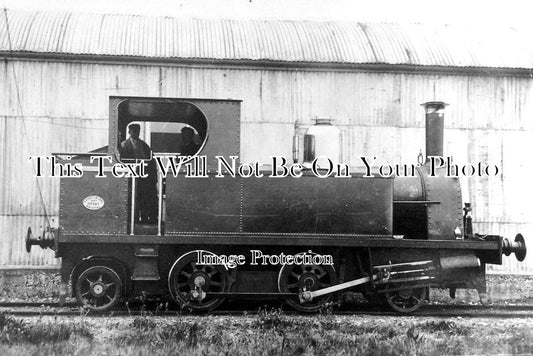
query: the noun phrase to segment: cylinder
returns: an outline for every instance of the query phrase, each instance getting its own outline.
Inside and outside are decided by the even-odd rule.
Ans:
[[[443,144],[444,122],[444,109],[449,104],[439,101],[432,101],[421,104],[425,110],[426,144],[426,162],[430,156],[443,156]]]
[[[448,269],[464,268],[477,267],[481,266],[480,260],[477,256],[473,255],[462,255],[464,256],[441,257],[440,262],[441,268],[445,270]]]

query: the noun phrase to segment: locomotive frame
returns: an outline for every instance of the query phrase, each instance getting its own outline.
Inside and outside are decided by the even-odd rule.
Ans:
[[[513,242],[500,236],[474,234],[472,229],[469,205],[463,208],[460,188],[457,178],[429,176],[427,165],[418,166],[415,178],[366,177],[356,171],[348,179],[319,178],[306,171],[301,178],[216,178],[217,156],[240,156],[240,101],[182,98],[110,97],[109,145],[89,153],[56,153],[57,158],[68,158],[68,163],[83,166],[82,177],[60,177],[60,227],[48,227],[36,238],[29,229],[25,240],[28,253],[33,245],[54,249],[57,257],[62,258],[61,277],[64,292],[70,284],[73,294],[81,305],[97,311],[109,310],[123,299],[140,295],[169,295],[183,307],[195,310],[213,310],[227,298],[280,298],[299,311],[312,312],[324,307],[333,294],[349,290],[359,291],[372,301],[384,301],[397,312],[414,312],[425,303],[429,287],[449,288],[453,297],[457,287],[477,288],[483,301],[486,293],[485,263],[501,264],[503,254],[514,253],[523,261],[526,251],[524,239],[519,233]],[[96,177],[100,173],[91,162],[91,158],[109,157],[110,165],[128,161],[120,155],[120,142],[125,139],[127,126],[139,121],[150,134],[152,149],[156,146],[166,155],[178,155],[175,141],[180,141],[179,127],[193,127],[201,143],[198,153],[206,157],[207,172],[203,178],[167,177],[157,174],[157,221],[147,224],[140,222],[137,210],[139,195],[138,178],[114,178],[108,166],[106,177]],[[224,263],[198,264],[199,252],[208,256],[247,255],[253,250],[259,250],[265,254],[299,256],[332,256],[333,266],[319,263],[250,265],[246,263],[231,269]],[[426,107],[426,144],[426,156],[442,156],[443,103],[430,102]],[[156,132],[156,127],[166,127],[162,132]]]

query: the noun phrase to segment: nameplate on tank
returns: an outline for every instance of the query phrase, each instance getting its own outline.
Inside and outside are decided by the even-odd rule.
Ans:
[[[94,195],[87,197],[83,199],[83,206],[89,210],[97,210],[101,209],[104,205],[104,199],[98,196]]]

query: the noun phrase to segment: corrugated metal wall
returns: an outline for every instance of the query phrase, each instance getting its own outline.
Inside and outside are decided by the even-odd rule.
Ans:
[[[8,10],[0,17],[0,52],[52,53],[65,55],[69,54],[174,59],[195,59],[244,61],[297,62],[360,64],[364,63],[403,64],[426,66],[464,67],[533,68],[532,48],[528,34],[495,22],[482,26],[476,24],[452,25],[441,25],[429,20],[427,24],[367,23],[318,21],[192,19],[130,15]]]
[[[512,236],[521,231],[533,247],[533,217],[527,213],[529,202],[533,201],[533,190],[529,182],[533,172],[526,155],[533,139],[533,79],[523,78],[347,72],[206,68],[113,64],[70,63],[8,60],[1,63],[0,140],[0,265],[48,265],[56,263],[51,251],[41,252],[35,246],[31,255],[26,254],[22,243],[28,226],[36,227],[43,222],[45,209],[56,220],[58,212],[58,181],[54,178],[35,178],[27,155],[48,155],[55,151],[85,151],[106,145],[107,137],[108,95],[121,95],[242,99],[242,161],[268,161],[271,155],[291,156],[294,121],[299,120],[305,128],[316,116],[334,118],[343,135],[343,161],[359,165],[361,155],[376,156],[388,163],[415,163],[419,151],[424,149],[424,115],[420,103],[430,100],[443,100],[450,104],[446,113],[445,152],[453,155],[456,163],[485,161],[498,165],[504,173],[498,177],[463,178],[464,200],[474,203],[476,227],[481,232]],[[518,264],[514,258],[507,258],[504,265],[490,270],[518,273],[533,273],[533,254],[529,254],[526,263]],[[19,88],[21,108],[18,104],[16,82]],[[43,195],[41,200],[37,182]]]

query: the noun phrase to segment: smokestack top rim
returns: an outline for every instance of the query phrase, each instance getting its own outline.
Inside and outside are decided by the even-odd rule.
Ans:
[[[333,121],[335,120],[331,118],[321,117],[317,117],[312,119],[316,123],[313,125],[329,125],[333,126]]]
[[[450,105],[448,103],[441,101],[429,101],[421,104],[419,105],[422,106],[425,108],[432,107],[438,107],[438,109],[443,108]]]

